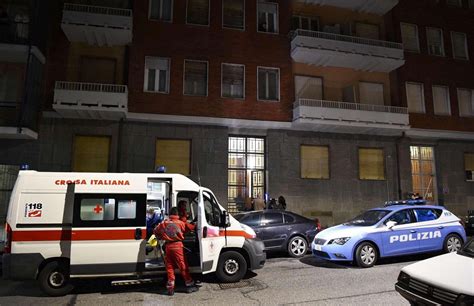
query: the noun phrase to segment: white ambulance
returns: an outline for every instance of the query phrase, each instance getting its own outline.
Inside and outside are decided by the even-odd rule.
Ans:
[[[211,190],[202,187],[183,175],[162,173],[152,174],[110,173],[83,173],[20,171],[10,201],[7,215],[5,252],[3,256],[3,278],[15,280],[37,279],[43,291],[51,296],[65,295],[73,289],[72,279],[106,277],[140,280],[165,271],[160,252],[146,252],[146,205],[164,208],[165,212],[182,200],[187,200],[191,220],[197,220],[196,233],[187,234],[184,244],[192,272],[214,273],[221,282],[235,282],[241,279],[247,271],[262,268],[266,259],[263,243],[251,228],[239,222],[227,213],[219,204]]]

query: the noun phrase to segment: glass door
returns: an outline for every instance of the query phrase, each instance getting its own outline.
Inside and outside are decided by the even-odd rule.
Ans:
[[[410,148],[411,158],[412,182],[413,192],[418,194],[428,201],[433,202],[437,202],[437,188],[435,166],[434,151],[433,147],[411,146]]]

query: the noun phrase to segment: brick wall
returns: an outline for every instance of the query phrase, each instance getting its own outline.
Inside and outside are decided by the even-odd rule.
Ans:
[[[294,98],[288,34],[289,29],[290,13],[289,0],[274,1],[279,3],[279,34],[257,33],[256,28],[256,0],[246,0],[245,31],[222,29],[222,0],[210,0],[210,26],[185,25],[186,1],[174,1],[173,22],[169,23],[148,20],[148,1],[134,1],[134,32],[133,43],[130,48],[129,85],[129,112],[221,117],[278,121],[290,121],[292,105]],[[144,67],[145,56],[167,57],[171,59],[170,94],[143,93]],[[185,59],[209,60],[208,97],[183,96],[183,71]],[[236,100],[221,98],[221,66],[223,62],[228,63],[245,64],[245,100]],[[280,102],[267,102],[257,101],[257,66],[280,67]]]

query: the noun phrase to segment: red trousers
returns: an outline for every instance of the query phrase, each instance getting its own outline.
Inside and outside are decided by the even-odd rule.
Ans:
[[[167,272],[168,282],[167,288],[174,288],[175,276],[174,269],[178,268],[185,281],[186,286],[193,284],[193,280],[190,275],[189,268],[187,261],[184,255],[183,245],[182,242],[172,242],[170,243],[166,243],[165,251],[166,253],[165,263]]]

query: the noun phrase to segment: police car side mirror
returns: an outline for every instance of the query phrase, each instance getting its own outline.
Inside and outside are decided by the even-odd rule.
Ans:
[[[386,224],[386,226],[389,228],[387,229],[391,229],[398,223],[394,221],[388,221]]]

